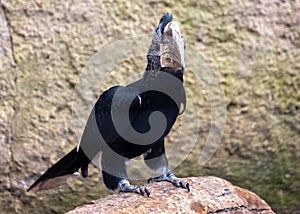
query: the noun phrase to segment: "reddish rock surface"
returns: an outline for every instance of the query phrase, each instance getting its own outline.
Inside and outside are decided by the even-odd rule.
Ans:
[[[142,213],[204,213],[212,214],[217,213],[252,213],[269,214],[274,213],[269,205],[262,199],[255,194],[245,189],[233,185],[229,182],[220,178],[209,176],[211,177],[194,177],[182,179],[189,182],[191,187],[191,192],[188,192],[184,189],[174,187],[172,184],[166,182],[154,183],[146,185],[151,193],[150,198],[136,194],[124,193],[111,195],[101,199],[88,203],[67,213],[69,214],[75,214],[110,213],[120,213],[124,214],[135,213],[135,214]]]

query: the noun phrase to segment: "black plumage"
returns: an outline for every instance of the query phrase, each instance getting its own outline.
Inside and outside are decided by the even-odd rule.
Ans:
[[[64,183],[69,176],[77,175],[80,168],[83,177],[88,176],[88,166],[92,160],[101,152],[101,163],[103,179],[106,186],[110,189],[125,192],[134,192],[142,194],[146,193],[149,197],[149,191],[143,186],[134,186],[129,183],[126,171],[125,161],[144,154],[144,161],[150,168],[159,172],[161,176],[149,179],[149,181],[161,181],[163,180],[171,182],[175,185],[189,190],[189,184],[180,180],[169,170],[164,145],[164,139],[168,134],[175,122],[177,117],[185,107],[185,93],[183,85],[184,61],[184,41],[177,24],[172,22],[172,15],[169,13],[162,17],[155,32],[147,55],[148,63],[144,73],[143,78],[126,86],[115,86],[107,90],[100,96],[93,109],[87,122],[80,144],[45,172],[28,190],[28,191],[37,185],[41,189],[47,189],[58,185]]]

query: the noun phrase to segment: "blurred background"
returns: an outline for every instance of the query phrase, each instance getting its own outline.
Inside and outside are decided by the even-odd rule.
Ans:
[[[300,2],[296,0],[272,0],[250,1],[241,0],[199,1],[163,1],[157,0],[135,1],[99,1],[93,0],[69,1],[41,0],[17,1],[1,0],[0,15],[0,161],[0,210],[4,213],[62,213],[86,202],[112,193],[104,187],[97,169],[90,166],[90,177],[70,180],[68,184],[57,189],[44,192],[25,191],[39,175],[78,143],[72,121],[72,103],[76,84],[83,68],[96,53],[104,47],[121,39],[152,33],[162,15],[171,11],[175,20],[179,22],[187,44],[187,49],[191,48],[201,54],[203,58],[217,74],[221,86],[225,93],[227,120],[220,146],[212,158],[205,164],[199,164],[199,156],[207,139],[211,124],[211,107],[207,89],[196,80],[195,73],[187,68],[185,74],[185,85],[189,94],[187,109],[185,113],[192,120],[185,129],[191,132],[180,132],[180,118],[166,142],[169,149],[180,135],[180,141],[192,142],[197,135],[197,141],[188,156],[173,172],[180,177],[214,175],[228,180],[234,184],[252,191],[259,195],[278,213],[300,213]],[[110,74],[103,83],[96,85],[95,99],[104,90],[111,86],[127,81],[129,76],[134,79],[141,77],[146,64],[145,57],[137,57],[123,63]],[[197,117],[200,122],[195,124],[192,119]]]

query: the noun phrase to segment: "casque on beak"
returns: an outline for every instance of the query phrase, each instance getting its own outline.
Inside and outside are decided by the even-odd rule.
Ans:
[[[169,68],[176,70],[181,70],[183,73],[185,66],[184,54],[185,50],[185,43],[184,38],[180,31],[180,28],[178,23],[174,21],[171,21],[165,26],[163,34],[163,39],[161,44],[160,45],[160,49],[159,53],[160,57],[160,63],[162,68],[168,67]]]

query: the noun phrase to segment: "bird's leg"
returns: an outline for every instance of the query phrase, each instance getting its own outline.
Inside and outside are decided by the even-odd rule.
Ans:
[[[189,183],[186,182],[181,180],[174,175],[169,169],[168,171],[160,176],[156,177],[155,177],[148,179],[148,183],[150,182],[154,182],[167,181],[171,183],[177,187],[180,187],[188,190],[189,193],[190,191]]]
[[[142,195],[146,194],[149,198],[150,193],[149,190],[142,186],[131,185],[128,179],[125,162],[127,160],[124,158],[116,158],[115,156],[113,160],[109,159],[106,154],[102,155],[102,174],[104,183],[106,187],[117,192],[128,192],[137,193]]]
[[[175,186],[184,188],[190,191],[189,183],[182,181],[178,178],[169,170],[168,166],[168,162],[165,153],[164,144],[164,140],[162,140],[158,142],[150,149],[144,154],[144,160],[147,166],[151,168],[153,170],[161,174],[161,176],[148,179],[148,183],[151,182],[155,182],[166,181],[170,182],[175,185]]]
[[[127,178],[121,178],[110,174],[104,171],[102,171],[103,179],[105,184],[108,188],[113,190],[117,192],[128,192],[137,193],[143,195],[146,193],[146,194],[149,198],[150,194],[150,193],[148,189],[143,186],[141,186],[131,185]]]

